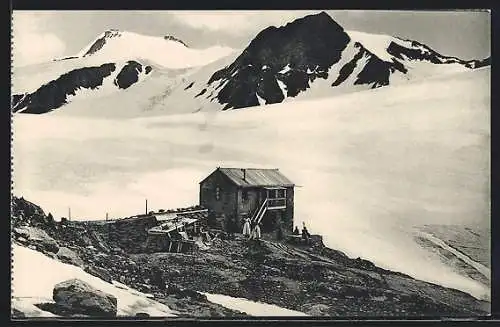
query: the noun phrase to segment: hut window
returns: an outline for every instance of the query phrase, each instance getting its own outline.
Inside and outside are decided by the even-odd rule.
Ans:
[[[248,192],[247,190],[243,190],[242,195],[243,200],[246,201],[248,200]]]
[[[220,187],[217,186],[215,190],[215,194],[216,200],[220,200]]]

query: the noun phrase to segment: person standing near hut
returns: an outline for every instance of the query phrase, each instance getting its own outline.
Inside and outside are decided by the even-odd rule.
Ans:
[[[284,238],[283,225],[281,218],[282,217],[278,217],[276,220],[276,225],[275,223],[276,229],[276,237],[278,241],[282,240]]]
[[[260,225],[258,224],[256,224],[253,230],[252,237],[254,239],[260,240],[259,239],[261,238],[261,234]]]
[[[310,235],[306,227],[305,222],[303,222],[302,234],[302,238],[304,239],[306,243],[309,243],[310,239]]]
[[[244,222],[243,227],[243,229],[242,234],[247,238],[249,238],[251,236],[250,219],[247,217]]]

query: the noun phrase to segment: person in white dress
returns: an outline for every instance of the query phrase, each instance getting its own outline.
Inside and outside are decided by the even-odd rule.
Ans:
[[[258,224],[256,224],[254,228],[252,237],[253,239],[257,239],[257,240],[261,238],[261,234],[260,225]]]
[[[249,238],[251,233],[250,223],[250,219],[248,218],[246,218],[244,222],[242,234],[247,238]]]

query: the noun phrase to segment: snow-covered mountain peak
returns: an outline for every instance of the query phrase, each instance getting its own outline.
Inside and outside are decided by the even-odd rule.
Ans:
[[[148,60],[162,67],[175,69],[202,66],[219,59],[233,52],[234,49],[227,47],[215,46],[203,49],[196,49],[187,47],[186,43],[179,39],[171,35],[161,36],[151,36],[128,31],[123,31],[111,29],[104,32],[80,51],[75,57],[79,58],[92,56],[101,58],[103,61],[112,62],[119,60],[129,60],[133,59],[144,60]]]

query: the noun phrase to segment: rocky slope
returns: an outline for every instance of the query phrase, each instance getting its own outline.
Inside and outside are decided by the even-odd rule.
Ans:
[[[318,316],[473,316],[487,314],[489,304],[478,300],[465,293],[417,280],[403,274],[382,269],[365,260],[348,258],[345,254],[319,245],[308,247],[293,246],[268,240],[249,241],[238,235],[229,240],[222,234],[216,237],[208,250],[200,251],[194,255],[170,253],[128,253],[122,249],[106,244],[106,235],[88,231],[88,223],[76,222],[54,222],[38,207],[23,199],[14,198],[12,216],[14,242],[33,248],[59,260],[80,266],[88,272],[106,281],[116,280],[139,291],[153,294],[155,299],[188,316],[222,316],[243,315],[210,302],[200,292],[223,294],[268,303]]]

